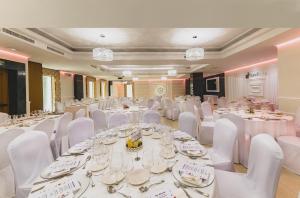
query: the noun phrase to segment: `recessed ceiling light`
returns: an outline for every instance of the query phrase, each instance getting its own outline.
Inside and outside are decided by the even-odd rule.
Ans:
[[[11,48],[12,51],[18,51],[14,48]]]
[[[193,35],[193,37],[191,38],[196,39],[197,37],[197,35]]]
[[[102,38],[103,38],[107,37],[103,34],[100,34],[101,39]]]
[[[121,73],[125,76],[131,76],[132,74],[132,72],[127,70],[128,71],[124,71]]]
[[[163,76],[162,75],[161,80],[167,80],[167,77]]]
[[[175,70],[168,70],[168,76],[176,76],[177,75],[177,71]]]
[[[139,80],[139,78],[137,77],[133,77],[132,80],[135,81]]]

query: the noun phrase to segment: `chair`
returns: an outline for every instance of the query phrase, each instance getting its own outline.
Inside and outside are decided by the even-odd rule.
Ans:
[[[75,114],[74,119],[80,118],[81,117],[85,117],[86,113],[87,112],[83,109],[79,109]]]
[[[153,105],[155,101],[153,100],[155,99],[149,99],[147,103],[148,108],[151,108]]]
[[[299,138],[300,136],[300,107],[298,107],[296,112],[295,119],[295,128],[296,134]]]
[[[47,135],[43,132],[37,131],[29,131],[20,135],[11,142],[8,146],[7,150],[10,161],[14,174],[15,178],[16,190],[16,198],[26,198],[29,194],[32,187],[32,184],[36,178],[40,175],[41,171],[53,162],[53,158]]]
[[[82,118],[79,118],[70,122],[67,129],[68,132],[69,142],[70,147],[74,146],[74,145],[84,141],[91,137],[95,136],[94,131],[94,123],[92,119],[84,117],[80,117]]]
[[[25,133],[23,129],[17,128],[19,129],[11,129],[1,133],[0,136],[0,187],[0,197],[14,197],[15,195],[15,188],[14,176],[12,168],[9,161],[9,157],[7,152],[7,148],[10,142],[23,133]]]
[[[197,123],[197,138],[201,144],[207,145],[209,144],[213,144],[213,133],[215,125],[215,122],[211,121],[201,121],[201,117],[200,112],[201,111],[195,104],[194,106],[194,113],[196,117]]]
[[[58,157],[67,150],[69,146],[68,141],[67,127],[68,125],[72,120],[73,115],[71,113],[67,112],[63,114],[57,121],[54,128],[54,132],[51,137],[50,139],[50,143],[52,151],[55,160]]]
[[[88,107],[88,110],[91,115],[91,111],[92,112],[98,109],[98,104],[96,103],[92,103],[94,104],[90,104]]]
[[[220,99],[219,97],[217,101],[218,103],[218,108],[225,108],[227,105],[226,98],[224,97],[220,97]]]
[[[265,134],[259,134],[252,139],[250,149],[248,170],[246,174],[236,173],[219,170],[215,170],[216,185],[216,190],[218,193],[220,198],[274,198],[276,194],[277,187],[281,169],[282,166],[283,154],[281,149],[272,136]]]
[[[284,167],[297,174],[300,175],[300,137],[292,136],[281,136],[277,138],[278,143],[280,146],[284,154]]]
[[[158,111],[160,108],[160,103],[157,101],[155,101],[150,109],[153,110],[154,110]]]
[[[143,114],[143,118],[142,119],[144,123],[151,123],[160,124],[160,114],[156,111],[152,110],[148,110]]]
[[[4,123],[8,120],[9,116],[7,113],[0,112],[0,126],[3,122]]]
[[[108,127],[111,128],[112,128],[126,124],[130,123],[129,122],[129,119],[127,115],[123,113],[115,113],[111,115],[108,119]]]
[[[96,111],[91,112],[91,118],[94,122],[94,128],[96,133],[99,129],[105,129],[109,128],[107,127],[107,123],[106,114],[102,111],[98,110],[94,110]]]
[[[169,106],[166,110],[166,118],[173,120],[177,120],[179,116],[180,112],[180,110],[178,104],[175,102],[173,102],[171,106]]]
[[[196,137],[197,135],[197,122],[196,118],[194,114],[190,112],[182,112],[184,113],[180,113],[179,118],[179,130],[185,132],[189,134],[193,137]]]
[[[234,151],[237,135],[237,127],[229,120],[225,118],[223,118],[216,121],[213,136],[213,145],[212,149],[208,149],[211,156],[215,168],[227,171],[232,171],[233,169],[233,157]]]
[[[54,131],[55,124],[55,120],[51,119],[45,119],[34,127],[33,126],[33,130],[36,130],[45,132],[49,138],[50,139]]]
[[[205,120],[213,120],[213,115],[211,106],[209,102],[206,101],[202,103],[201,106],[202,111],[204,119]]]

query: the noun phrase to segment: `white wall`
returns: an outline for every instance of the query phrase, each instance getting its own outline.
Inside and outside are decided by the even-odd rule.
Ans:
[[[67,100],[73,99],[74,97],[74,84],[73,75],[71,74],[65,73],[61,73],[60,76],[61,92],[61,101],[63,102]]]

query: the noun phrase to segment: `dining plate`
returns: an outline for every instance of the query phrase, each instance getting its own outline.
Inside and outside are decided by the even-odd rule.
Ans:
[[[127,178],[128,183],[132,185],[141,185],[148,181],[150,177],[150,172],[145,169],[137,169],[135,170],[134,170],[128,173]]]
[[[112,185],[120,183],[125,177],[125,174],[122,172],[113,173],[109,171],[110,172],[108,172],[101,177],[101,182],[107,185]]]
[[[168,166],[167,167],[167,163],[162,162],[160,163],[155,165],[151,167],[150,171],[152,172],[150,173],[158,174],[162,173],[167,170]]]

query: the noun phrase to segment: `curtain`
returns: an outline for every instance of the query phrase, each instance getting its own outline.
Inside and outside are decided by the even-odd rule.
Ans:
[[[278,85],[278,70],[276,66],[275,65],[268,68],[266,77],[265,82],[264,93],[264,97],[270,101],[275,104],[277,104]]]

